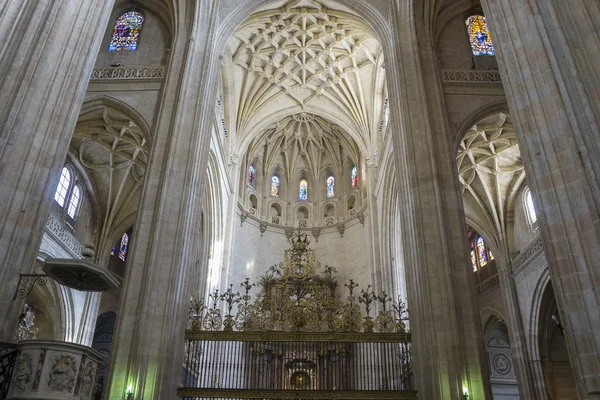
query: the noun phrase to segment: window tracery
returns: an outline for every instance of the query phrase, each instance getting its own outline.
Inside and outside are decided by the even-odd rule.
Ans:
[[[308,182],[304,179],[300,181],[299,188],[299,200],[307,200]]]
[[[57,203],[62,207],[64,207],[72,179],[71,173],[67,167],[63,167],[61,175],[58,186],[56,190],[54,198]]]
[[[465,23],[466,24],[470,42],[473,55],[477,56],[486,55],[494,56],[495,52],[488,26],[485,16],[481,15],[473,15],[468,17]]]
[[[120,16],[117,20],[114,27],[111,41],[109,45],[108,51],[136,51],[140,33],[144,20],[144,18],[142,14],[136,11],[129,11]]]
[[[75,186],[71,195],[67,212],[68,216],[72,219],[75,219],[81,200],[81,190],[79,186]]]
[[[335,179],[333,176],[329,176],[327,180],[327,197],[333,197],[334,195],[334,191]]]
[[[530,225],[533,226],[537,221],[537,217],[530,189],[526,187],[524,195],[524,203],[526,215]]]

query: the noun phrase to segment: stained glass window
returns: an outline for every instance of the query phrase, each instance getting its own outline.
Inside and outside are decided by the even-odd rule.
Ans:
[[[485,17],[481,15],[474,15],[469,17],[466,21],[467,28],[472,51],[474,56],[487,55],[494,55],[495,53],[491,37]]]
[[[248,182],[248,186],[252,188],[255,188],[256,171],[255,167],[251,165],[248,170],[248,176],[247,178]]]
[[[121,239],[120,245],[119,248],[119,258],[123,261],[125,261],[126,256],[128,248],[129,235],[126,233],[124,233]]]
[[[71,178],[71,173],[68,168],[64,167],[62,171],[58,186],[54,197],[55,201],[62,207],[64,207],[66,198],[67,196],[72,177]]]
[[[358,186],[358,175],[357,168],[355,167],[353,167],[351,171],[351,182],[352,188],[357,188]]]
[[[479,237],[476,242],[477,250],[479,261],[479,263],[480,267],[484,267],[488,262],[487,254],[484,241],[482,237]]]
[[[525,207],[527,215],[527,216],[531,225],[535,224],[537,221],[537,217],[533,202],[532,196],[530,191],[528,187],[526,190],[525,197]]]
[[[491,250],[488,250],[489,261],[493,261],[495,259],[493,255]]]
[[[475,271],[476,273],[477,269],[476,255],[474,250],[471,250],[471,260],[474,273]]]
[[[111,41],[108,50],[111,51],[118,51],[127,50],[132,51],[136,51],[140,33],[144,19],[141,13],[134,11],[129,11],[118,18],[115,24]]]
[[[279,188],[280,182],[278,177],[277,176],[273,176],[271,182],[271,195],[274,196],[278,197],[279,195]]]
[[[330,176],[327,180],[327,197],[332,197],[334,196],[334,192],[335,178],[332,176]]]
[[[79,186],[75,186],[71,195],[67,212],[68,215],[71,219],[75,219],[77,212],[81,199],[81,190]]]
[[[306,180],[302,180],[300,181],[299,190],[299,200],[307,200],[307,193],[308,185]]]

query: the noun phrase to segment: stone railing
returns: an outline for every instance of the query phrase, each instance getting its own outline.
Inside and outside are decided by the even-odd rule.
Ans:
[[[61,221],[54,216],[50,214],[46,223],[46,230],[51,236],[62,244],[71,252],[74,257],[81,258],[81,254],[83,247],[81,243],[77,239],[61,222]]]
[[[525,265],[532,259],[538,255],[539,253],[543,251],[543,244],[542,240],[540,236],[539,236],[533,241],[515,257],[512,261],[512,268],[513,274]]]
[[[499,275],[497,274],[489,278],[477,286],[477,293],[480,295],[495,287],[499,285]]]
[[[488,71],[466,70],[443,70],[443,83],[501,83],[501,77],[499,71]]]
[[[94,69],[92,75],[91,80],[128,80],[151,79],[164,79],[164,72],[165,68],[162,66],[157,67],[115,67],[98,69]]]

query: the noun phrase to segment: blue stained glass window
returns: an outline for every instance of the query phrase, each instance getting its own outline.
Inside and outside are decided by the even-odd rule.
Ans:
[[[352,188],[357,188],[358,186],[358,174],[357,169],[358,168],[354,167],[353,168],[351,171],[351,182]]]
[[[308,185],[306,180],[301,180],[299,187],[299,200],[307,200],[307,193]]]
[[[119,248],[119,258],[123,261],[125,261],[126,256],[128,248],[129,235],[126,233],[124,233],[121,239],[121,242]]]
[[[474,15],[469,17],[466,21],[467,28],[473,55],[477,56],[486,55],[494,56],[495,52],[488,26],[485,17],[481,15]]]
[[[332,176],[330,176],[327,180],[327,197],[332,197],[334,196],[334,192],[335,178]]]
[[[488,262],[487,253],[485,247],[484,241],[482,237],[479,237],[476,242],[477,250],[479,261],[480,268],[486,266]]]
[[[129,11],[118,18],[115,24],[111,41],[108,50],[111,51],[136,51],[140,33],[144,20],[144,18],[141,13],[134,11]]]

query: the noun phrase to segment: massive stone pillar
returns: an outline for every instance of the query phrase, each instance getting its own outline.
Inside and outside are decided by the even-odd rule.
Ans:
[[[386,69],[391,108],[390,122],[393,135],[401,218],[401,236],[406,275],[411,328],[413,335],[414,372],[420,399],[463,399],[466,390],[470,400],[491,398],[488,369],[485,359],[481,325],[477,311],[474,279],[468,256],[467,234],[452,146],[444,106],[438,68],[428,22],[430,18],[421,14],[426,6],[419,1],[412,2],[399,0],[394,2],[394,15],[391,19],[394,27],[393,47],[386,49]]]
[[[15,328],[20,307],[13,306],[12,298],[19,279],[19,273],[32,273],[48,212],[77,118],[114,0],[9,0],[3,2],[0,18],[0,127],[0,283],[0,340],[9,341]]]
[[[213,122],[220,63],[214,47],[218,4],[220,0],[206,0],[194,2],[177,0],[173,9],[176,14],[172,18],[177,21],[165,85],[155,127],[150,160],[126,269],[109,368],[109,382],[103,394],[111,399],[123,399],[130,388],[135,399],[169,399],[175,397],[182,369],[184,339],[190,295],[197,290],[202,246],[198,243],[200,236],[200,219],[210,137]]]
[[[597,61],[600,56],[600,4],[595,0],[574,0],[567,3],[557,0],[482,0],[497,50],[497,56],[520,147],[541,225],[541,233],[568,346],[580,398],[600,399],[600,262],[600,120],[600,68]]]

